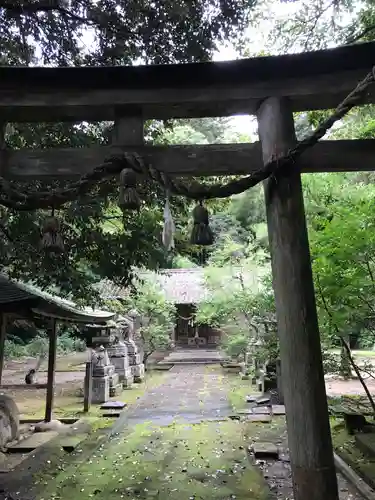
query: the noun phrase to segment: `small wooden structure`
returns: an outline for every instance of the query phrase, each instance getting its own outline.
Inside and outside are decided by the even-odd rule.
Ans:
[[[0,318],[1,324],[0,347],[0,384],[1,383],[4,360],[4,347],[6,336],[6,328],[8,321],[18,318],[32,319],[36,317],[46,317],[47,331],[49,338],[48,367],[47,384],[27,385],[0,385],[1,389],[21,387],[25,389],[46,388],[45,422],[51,421],[52,416],[53,400],[55,384],[55,368],[57,344],[57,338],[56,325],[57,321],[86,324],[91,323],[104,323],[113,318],[116,314],[111,312],[94,310],[90,308],[78,309],[73,302],[61,298],[42,291],[34,286],[10,280],[5,275],[0,275]]]
[[[196,323],[195,319],[196,309],[197,305],[206,299],[208,292],[203,271],[201,268],[188,268],[184,269],[169,269],[163,270],[153,276],[151,272],[143,277],[153,280],[155,280],[159,285],[167,300],[175,304],[176,310],[176,320],[173,332],[171,332],[173,344],[181,347],[192,346],[196,346],[196,334],[200,346],[214,348],[219,344],[220,338],[220,332],[212,328],[208,325],[201,325]]]
[[[260,168],[272,158],[285,153],[296,142],[292,112],[319,109],[331,109],[338,105],[371,69],[375,62],[375,43],[364,43],[324,51],[272,57],[262,57],[228,62],[158,66],[55,68],[1,68],[0,91],[0,116],[2,122],[94,121],[115,120],[115,133],[112,146],[106,148],[0,151],[1,174],[9,179],[74,177],[89,171],[111,153],[126,151],[136,151],[156,168],[172,175],[193,175],[248,174]],[[367,171],[375,169],[375,140],[356,141],[323,141],[306,151],[285,176],[285,170],[264,183],[280,344],[281,358],[295,500],[337,500],[338,495],[330,432],[312,275],[301,184],[301,172]],[[260,143],[199,146],[144,146],[143,125],[146,119],[161,119],[235,115],[244,113],[257,114]],[[374,86],[363,95],[363,103],[375,103],[375,90]]]

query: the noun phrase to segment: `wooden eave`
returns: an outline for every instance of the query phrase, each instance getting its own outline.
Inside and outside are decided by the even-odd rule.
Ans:
[[[294,111],[334,108],[375,65],[375,43],[371,42],[332,49],[299,54],[253,58],[234,61],[174,65],[48,68],[0,67],[0,113],[3,120],[11,122],[74,121],[92,121],[113,120],[119,115],[140,115],[145,119],[160,119],[189,117],[222,116],[250,113],[255,113],[261,101],[270,96],[289,96]],[[371,89],[365,96],[365,103],[375,103],[375,90]]]

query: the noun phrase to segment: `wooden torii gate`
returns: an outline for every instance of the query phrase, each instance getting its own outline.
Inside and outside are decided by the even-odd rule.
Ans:
[[[296,142],[293,118],[294,111],[335,108],[371,69],[375,62],[375,44],[367,43],[324,51],[293,55],[266,57],[227,62],[160,66],[55,68],[0,68],[0,119],[3,124],[11,122],[95,121],[114,120],[116,125],[113,146],[84,149],[57,149],[38,151],[0,151],[1,175],[9,179],[73,178],[88,172],[112,153],[135,151],[158,170],[179,176],[204,175],[248,174],[258,169],[275,155],[283,154]],[[279,336],[295,500],[337,500],[338,496],[331,441],[309,249],[303,202],[300,172],[321,172],[375,170],[375,140],[360,141],[325,141],[308,150],[286,175],[276,175],[265,183],[265,193]],[[156,147],[144,145],[143,124],[146,119],[159,119],[227,116],[246,113],[258,115],[260,143],[224,145]],[[364,96],[363,103],[375,103],[375,90],[373,86]]]

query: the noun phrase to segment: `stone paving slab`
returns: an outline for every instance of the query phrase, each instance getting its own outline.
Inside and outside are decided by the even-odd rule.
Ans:
[[[7,451],[9,453],[26,453],[30,452],[34,450],[40,446],[45,444],[52,439],[58,436],[60,434],[55,431],[48,431],[44,432],[37,432],[33,434],[29,437],[8,448]]]
[[[272,458],[277,459],[279,455],[279,451],[277,446],[273,443],[267,442],[258,442],[254,443],[249,447],[250,449],[253,453],[256,459],[267,458]]]
[[[248,420],[255,423],[271,423],[272,419],[271,415],[254,414],[247,416],[247,420]]]
[[[284,405],[272,405],[272,411],[273,415],[284,415],[286,414],[285,407]]]

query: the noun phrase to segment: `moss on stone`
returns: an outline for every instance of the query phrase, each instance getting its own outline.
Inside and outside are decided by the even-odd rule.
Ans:
[[[373,487],[375,487],[375,460],[363,454],[358,448],[355,443],[355,437],[348,434],[343,424],[343,419],[332,418],[330,419],[331,423],[331,430],[333,445],[337,454],[349,465],[369,484]]]
[[[45,491],[43,498],[52,498],[57,497],[62,500],[74,498],[85,500],[97,495],[107,499],[116,498],[152,498],[176,500],[192,498],[218,499],[227,498],[262,500],[268,498],[269,491],[258,470],[250,465],[246,455],[245,424],[230,421],[221,423],[177,424],[162,428],[148,424],[139,424],[128,434],[113,440],[98,453],[94,454],[89,461],[81,465],[72,477],[64,472],[58,475]],[[247,423],[246,434],[251,429]]]

